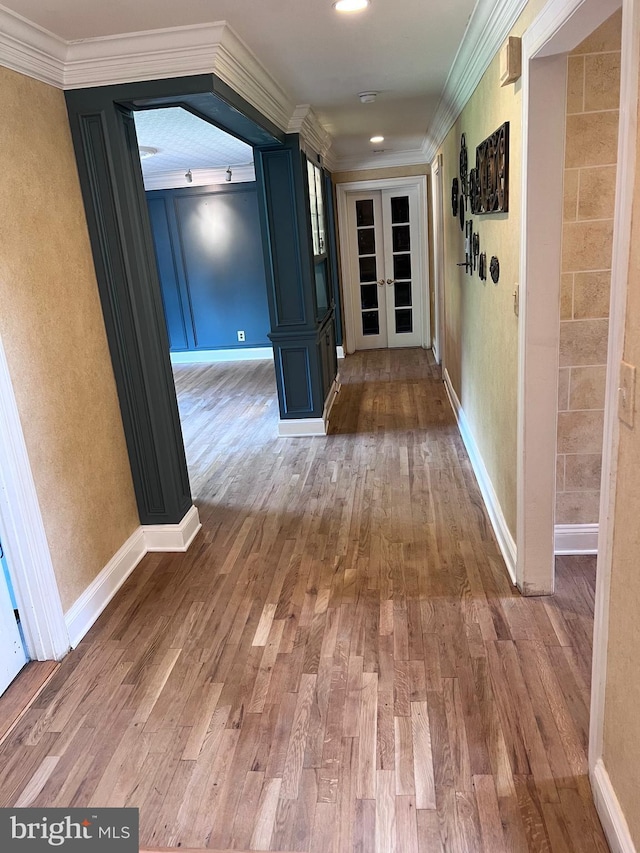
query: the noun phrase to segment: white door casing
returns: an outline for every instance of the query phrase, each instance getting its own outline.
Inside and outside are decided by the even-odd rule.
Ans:
[[[540,516],[553,519],[555,500],[555,479],[546,475],[543,479],[532,476],[537,466],[549,466],[549,449],[555,440],[556,422],[540,415],[539,396],[557,383],[557,364],[553,372],[550,359],[537,359],[539,349],[559,325],[559,316],[554,316],[552,327],[541,320],[542,302],[558,303],[536,275],[536,255],[558,251],[560,233],[549,234],[546,227],[550,198],[536,191],[536,183],[549,164],[550,153],[560,163],[563,151],[556,144],[550,152],[548,131],[549,95],[562,72],[557,59],[572,49],[623,5],[620,111],[605,411],[594,624],[589,746],[589,774],[597,810],[612,850],[635,850],[603,757],[604,727],[608,648],[609,600],[613,555],[613,529],[615,512],[618,446],[618,371],[623,352],[638,125],[638,80],[640,60],[640,2],[632,0],[550,0],[523,36],[523,194],[518,433],[518,579],[523,587],[533,575],[536,587],[542,582],[553,588],[553,556],[551,552],[537,563],[536,530],[542,531],[548,551],[554,535],[546,523],[540,526]],[[562,191],[562,182],[551,189],[555,200]],[[556,79],[549,79],[555,62]]]
[[[358,291],[353,284],[353,259],[358,257],[356,229],[350,226],[350,210],[352,198],[380,191],[381,204],[393,196],[408,195],[413,199],[411,218],[411,238],[415,254],[415,261],[412,257],[412,279],[415,284],[414,327],[418,331],[411,344],[402,341],[403,335],[392,334],[390,343],[379,342],[377,346],[431,346],[429,294],[427,214],[427,184],[426,175],[413,177],[353,182],[336,185],[337,199],[341,270],[345,324],[345,351],[352,354],[358,347],[358,329],[361,324],[361,309]],[[385,304],[387,316],[395,310],[394,286],[387,284],[387,279],[393,280],[393,266],[386,266],[384,280]],[[393,251],[387,243],[385,256],[393,257]]]
[[[523,36],[522,92],[523,116],[522,139],[522,219],[519,318],[517,520],[517,584],[525,594],[549,594],[554,590],[555,542],[554,530],[557,423],[557,392],[560,325],[560,289],[567,54],[620,7],[620,0],[550,0]]]
[[[434,295],[434,328],[433,351],[437,363],[441,363],[444,371],[445,366],[444,359],[444,222],[443,165],[443,158],[441,153],[432,164],[431,179],[432,217],[433,227],[433,257],[434,277],[433,281]]]
[[[37,660],[61,659],[71,647],[41,514],[3,345],[0,338],[0,532],[8,563],[26,641],[28,657]]]

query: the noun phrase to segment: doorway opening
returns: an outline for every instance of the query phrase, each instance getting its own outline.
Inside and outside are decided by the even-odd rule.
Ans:
[[[347,353],[365,349],[404,347],[431,347],[426,203],[427,191],[426,175],[416,177],[337,184],[337,192],[345,323],[345,348]]]
[[[230,439],[227,430],[241,432],[247,428],[248,415],[257,406],[277,434],[278,405],[265,274],[264,256],[260,227],[253,147],[179,106],[135,111],[134,118],[165,322],[192,493],[199,504],[210,494],[209,469],[224,447],[229,453]]]
[[[607,313],[606,370],[604,422],[600,428],[602,457],[599,498],[598,537],[589,734],[589,768],[594,797],[608,837],[616,836],[606,801],[606,774],[602,762],[612,538],[611,528],[616,476],[618,371],[623,349],[626,288],[628,276],[633,179],[635,173],[638,70],[638,19],[632,3],[595,0],[551,0],[523,37],[523,162],[524,188],[520,314],[518,522],[518,584],[523,591],[549,593],[554,589],[554,519],[556,507],[556,448],[570,450],[572,445],[558,443],[558,393],[571,404],[572,369],[602,365],[561,364],[561,369],[570,367],[568,390],[558,376],[558,357],[567,358],[569,341],[593,344],[595,336],[561,335],[561,305],[566,324],[602,322],[602,317],[576,318],[576,306],[584,306],[583,282],[575,278],[610,272],[611,293]],[[567,55],[608,21],[614,20],[622,4],[619,108],[595,130],[602,146],[617,151],[615,189],[584,194],[581,208],[580,191],[595,176],[580,171],[596,165],[569,160],[576,155],[567,146],[567,161],[564,156],[565,124],[569,127],[566,105],[585,104],[586,89],[565,88],[572,79]],[[602,230],[602,222],[608,223],[610,263],[606,270],[563,267],[572,259],[579,230]],[[591,45],[597,49],[568,59],[579,66],[577,78],[587,87],[587,64],[603,64],[597,56],[603,46]],[[603,242],[582,235],[582,250],[586,258],[603,249]],[[581,127],[581,144],[592,119],[577,111],[572,123]],[[567,191],[577,182],[578,194],[571,194],[570,223],[562,215]],[[599,97],[611,97],[611,79],[598,75]],[[613,215],[602,217],[601,204],[613,201]],[[577,169],[580,173],[563,181],[565,166]],[[597,301],[593,295],[586,300],[590,312]],[[612,162],[596,164],[605,171],[611,171]],[[609,142],[604,144],[606,125],[610,124]],[[567,297],[571,283],[571,318]],[[570,277],[561,282],[561,270]],[[598,214],[590,221],[588,211]]]
[[[617,137],[619,120],[622,17],[619,9],[568,54],[563,213],[563,244],[561,276],[558,420],[556,488],[555,554],[597,554],[598,532],[609,318],[617,162]]]
[[[584,162],[571,160],[571,156],[586,157],[587,146],[578,141],[575,156],[568,145],[565,161],[565,139],[568,130],[580,139],[581,129],[597,121],[597,110],[584,111],[584,91],[578,114],[577,95],[567,91],[571,53],[618,10],[620,2],[559,2],[551,1],[523,36],[523,222],[520,279],[519,317],[517,557],[516,576],[518,586],[526,595],[553,593],[556,549],[556,482],[564,486],[565,460],[587,444],[582,444],[586,422],[595,420],[586,410],[570,410],[570,389],[559,407],[558,390],[562,396],[566,382],[575,379],[573,402],[578,405],[578,379],[589,380],[588,367],[601,367],[603,349],[606,357],[606,318],[576,318],[574,300],[576,277],[586,271],[587,278],[611,268],[611,262],[586,256],[598,247],[603,255],[607,249],[601,238],[607,232],[609,259],[612,247],[613,215],[605,225],[597,219],[601,197],[587,189],[590,181],[600,181],[610,164]],[[581,463],[583,477],[593,460],[571,459],[570,485],[578,480]],[[561,332],[561,283],[572,293],[570,310],[565,298]],[[614,131],[613,146],[615,150],[618,121],[617,111],[605,111]],[[570,204],[566,204],[564,189],[571,190],[571,182],[578,182]],[[597,335],[603,338],[592,354],[585,351]],[[559,352],[561,369],[576,367],[575,376],[558,372]],[[585,56],[572,57],[586,71]],[[602,231],[602,236],[588,238],[588,231]],[[604,149],[601,137],[594,147],[597,152]],[[601,429],[591,441],[597,443],[603,438]],[[588,55],[595,66],[601,60],[595,55]],[[608,203],[613,203],[613,193],[607,193]],[[587,219],[590,210],[596,212],[594,219]],[[581,242],[587,247],[584,253],[578,248]],[[579,186],[583,178],[581,207]],[[567,505],[573,497],[561,499]],[[566,210],[573,219],[565,220]]]

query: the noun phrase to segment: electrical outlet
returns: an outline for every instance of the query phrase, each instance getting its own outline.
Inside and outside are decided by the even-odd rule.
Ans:
[[[239,342],[245,342],[245,331],[241,330],[237,331],[237,337]]]
[[[629,427],[633,428],[634,424],[635,395],[636,373],[636,367],[623,361],[621,361],[618,392],[618,418]]]

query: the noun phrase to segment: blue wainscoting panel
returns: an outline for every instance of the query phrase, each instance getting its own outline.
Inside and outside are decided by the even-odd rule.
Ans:
[[[263,254],[255,183],[219,187],[191,188],[147,193],[166,315],[172,350],[251,348],[271,345],[267,336],[270,329]],[[158,211],[163,200],[165,204],[164,223]],[[237,332],[245,332],[245,342],[239,342]],[[182,324],[186,335],[180,339],[178,331]]]
[[[167,205],[171,202],[170,195],[163,193],[148,199],[148,207],[153,235],[164,310],[171,350],[193,349],[193,333],[190,341],[187,335],[187,322],[184,312],[176,263],[177,261],[169,224],[170,210]]]
[[[279,352],[280,366],[284,396],[284,415],[288,416],[309,417],[313,415],[313,401],[311,383],[311,367],[309,361],[309,347],[280,347]]]
[[[256,152],[256,171],[261,180],[264,202],[266,241],[270,246],[269,285],[274,314],[274,329],[289,327],[312,326],[315,321],[314,312],[310,308],[312,304],[311,287],[309,238],[306,208],[300,205],[299,197],[303,192],[301,158],[299,149],[292,145],[288,148]],[[307,237],[301,250],[300,231]]]

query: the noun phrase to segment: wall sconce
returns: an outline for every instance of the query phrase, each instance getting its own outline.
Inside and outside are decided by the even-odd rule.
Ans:
[[[227,182],[231,182],[232,178],[232,171],[230,166],[226,169],[225,176],[225,181]]]
[[[192,183],[193,179],[193,177],[191,169],[189,169],[185,174],[185,178],[188,184]]]

